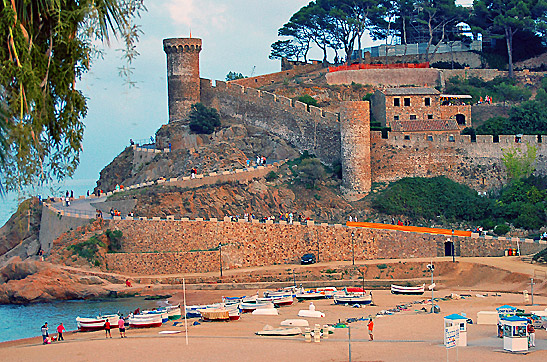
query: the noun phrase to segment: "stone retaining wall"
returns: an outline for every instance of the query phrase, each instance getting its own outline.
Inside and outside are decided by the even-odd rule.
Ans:
[[[339,225],[298,225],[216,221],[133,220],[115,220],[109,222],[108,228],[121,230],[124,235],[122,253],[107,254],[107,265],[109,270],[129,272],[136,274],[172,274],[184,272],[209,272],[219,270],[220,253],[217,246],[222,243],[222,259],[223,269],[228,269],[279,264],[296,264],[303,254],[311,252],[317,255],[319,261],[351,261],[354,249],[355,260],[406,258],[444,256],[446,236],[386,230],[355,228],[349,228]],[[502,256],[508,247],[517,248],[517,240],[454,237],[456,254],[463,256]],[[530,252],[543,249],[546,245],[534,243],[521,243],[521,249]]]

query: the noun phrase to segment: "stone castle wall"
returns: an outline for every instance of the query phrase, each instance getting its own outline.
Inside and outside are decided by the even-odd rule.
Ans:
[[[536,145],[537,149],[537,174],[547,174],[547,144],[538,142],[537,136],[523,136],[523,143],[515,143],[515,136],[499,136],[499,142],[493,142],[493,136],[478,135],[476,142],[471,142],[470,136],[455,134],[430,135],[426,134],[399,135],[389,134],[389,138],[382,139],[380,132],[371,132],[371,164],[372,182],[392,182],[404,177],[430,177],[444,175],[453,180],[467,185],[475,189],[483,191],[500,187],[505,181],[505,168],[502,163],[503,150],[508,148],[515,147],[525,150],[528,144]]]
[[[304,103],[271,93],[253,88],[245,87],[235,83],[228,83],[217,80],[214,88],[209,80],[201,79],[201,101],[208,106],[217,108],[222,116],[238,119],[245,123],[259,127],[286,140],[299,149],[314,154],[324,163],[331,164],[340,159],[340,128],[338,115]]]
[[[310,64],[300,65],[288,70],[284,70],[279,72],[257,76],[230,81],[229,83],[238,84],[242,86],[249,87],[258,88],[276,83],[279,83],[293,78],[296,76],[309,73],[319,69],[323,68],[322,64]]]
[[[222,242],[222,269],[228,269],[279,264],[298,264],[302,255],[310,252],[318,255],[318,261],[352,261],[352,231],[354,232],[353,243],[355,260],[429,257],[444,256],[446,236],[386,230],[356,228],[328,225],[307,225],[269,224],[242,222],[141,220],[121,221],[109,221],[109,228],[122,230],[123,236],[123,253],[110,253],[106,255],[108,269],[114,271],[122,271],[135,274],[167,274],[218,271],[220,266],[220,254],[217,247]],[[460,251],[462,256],[502,256],[507,247],[517,248],[517,241],[503,238],[486,240],[482,238],[454,237],[456,251]],[[528,242],[520,246],[531,252],[543,249],[546,245],[534,243]]]

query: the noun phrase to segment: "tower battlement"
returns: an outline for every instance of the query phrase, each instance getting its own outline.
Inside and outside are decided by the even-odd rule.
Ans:
[[[172,38],[162,40],[167,59],[168,98],[169,118],[169,122],[184,120],[187,116],[190,110],[192,104],[200,102],[200,82],[199,59],[199,54],[202,48],[202,40],[197,38]]]

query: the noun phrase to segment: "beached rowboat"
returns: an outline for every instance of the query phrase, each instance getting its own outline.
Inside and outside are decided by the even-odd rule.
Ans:
[[[240,304],[240,308],[243,313],[251,312],[257,309],[262,308],[273,308],[275,307],[273,303],[272,302],[252,303],[247,303],[243,302],[241,303]]]
[[[142,314],[138,315],[135,315],[129,318],[129,324],[131,328],[145,328],[160,327],[162,324],[162,318],[161,314]]]
[[[258,303],[269,302],[273,303],[276,306],[284,306],[293,304],[293,297],[291,296],[284,296],[280,297],[276,297],[258,298],[257,301]]]
[[[421,286],[417,287],[412,287],[393,285],[392,283],[391,288],[391,293],[394,294],[418,295],[422,295],[424,293],[425,289],[425,283]]]
[[[173,306],[167,306],[166,308],[169,320],[175,320],[181,318],[182,314],[181,313],[180,303],[179,305]]]
[[[334,303],[337,304],[348,304],[353,305],[357,304],[362,305],[367,305],[372,303],[372,298],[370,295],[356,294],[355,295],[335,296],[334,299]]]
[[[80,332],[103,330],[107,318],[112,328],[118,328],[118,323],[119,317],[116,313],[112,315],[108,315],[100,316],[93,318],[78,317],[76,318],[78,329]]]

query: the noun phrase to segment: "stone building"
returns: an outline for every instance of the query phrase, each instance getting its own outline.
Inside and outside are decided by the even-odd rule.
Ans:
[[[412,133],[417,132],[440,133],[456,133],[465,128],[471,126],[471,106],[464,104],[463,100],[472,97],[464,95],[444,95],[434,88],[424,87],[399,87],[397,88],[389,88],[383,91],[376,91],[372,99],[371,113],[374,120],[381,123],[385,127],[390,127],[392,132]]]

